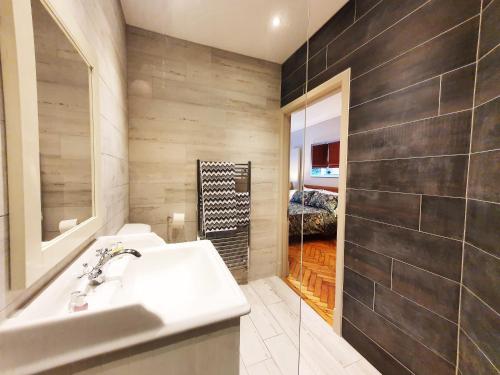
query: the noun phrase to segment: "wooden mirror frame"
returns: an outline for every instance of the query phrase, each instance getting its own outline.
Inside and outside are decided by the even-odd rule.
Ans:
[[[39,0],[73,45],[89,68],[89,77],[91,145],[93,216],[50,241],[42,243],[42,226],[39,139],[36,66],[31,0],[0,0],[0,12],[1,16],[0,33],[6,130],[9,215],[10,257],[10,288],[14,290],[29,287],[66,257],[89,242],[102,225],[103,219],[102,195],[100,189],[100,119],[98,90],[99,80],[97,61],[92,48],[70,13],[65,11],[64,2],[55,8],[49,0]]]

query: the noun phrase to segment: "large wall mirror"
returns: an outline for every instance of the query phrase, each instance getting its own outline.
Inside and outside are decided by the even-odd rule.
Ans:
[[[42,241],[50,241],[70,229],[90,218],[93,213],[92,186],[91,143],[90,68],[75,47],[52,17],[40,0],[31,0],[36,64],[38,114],[42,223]]]
[[[63,3],[47,0],[0,0],[6,22],[2,22],[1,39],[2,56],[13,57],[2,60],[4,82],[7,137],[10,225],[11,289],[23,288],[31,285],[59,262],[87,243],[101,226],[102,218],[99,185],[100,170],[99,119],[97,87],[99,82],[97,66],[93,51]]]

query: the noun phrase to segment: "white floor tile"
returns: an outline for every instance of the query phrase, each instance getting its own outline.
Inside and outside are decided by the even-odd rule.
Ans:
[[[294,311],[299,311],[300,300],[299,296],[287,285],[285,283],[282,279],[276,276],[266,278],[266,281],[271,287],[275,293],[277,295]]]
[[[335,333],[332,327],[328,324],[309,306],[305,302],[301,303],[299,298],[278,276],[254,281],[242,288],[252,307],[251,315],[242,318],[241,335],[241,355],[244,369],[240,370],[241,375],[295,375],[300,366],[300,375],[370,375],[380,374],[363,357],[342,338]],[[298,362],[299,330],[300,328],[300,364]]]
[[[241,287],[251,305],[251,310],[250,317],[262,339],[266,339],[277,335],[283,332],[280,325],[278,323],[274,318],[271,313],[266,307],[251,286],[247,285]]]
[[[298,351],[295,345],[294,345],[286,334],[281,334],[265,341],[266,344],[271,354],[279,369],[283,375],[293,375],[298,373]]]
[[[248,369],[248,375],[283,375],[279,369],[278,368],[274,360],[273,359],[269,359],[267,360],[251,366]]]
[[[240,365],[239,374],[240,375],[249,375],[249,374],[243,361],[240,355],[240,362],[239,367]]]
[[[241,324],[240,341],[240,354],[246,367],[251,366],[251,365],[265,360],[271,357],[262,339],[259,335],[249,316],[245,316],[240,319]]]
[[[281,302],[281,298],[277,295],[267,280],[268,279],[261,279],[250,282],[249,284],[253,289],[259,296],[265,305],[269,305],[275,303]]]
[[[285,302],[281,302],[273,304],[267,307],[271,312],[276,321],[279,323],[283,330],[288,336],[296,347],[298,347],[299,339],[299,331],[300,323],[298,314],[292,311],[289,307]]]
[[[350,375],[381,375],[381,373],[372,366],[366,359],[362,358],[361,360],[347,367],[346,366],[347,374]]]

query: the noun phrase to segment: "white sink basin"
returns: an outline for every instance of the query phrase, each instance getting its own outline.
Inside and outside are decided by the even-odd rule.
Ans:
[[[102,237],[16,317],[4,321],[0,326],[0,352],[2,356],[0,363],[0,373],[29,373],[48,369],[96,355],[247,314],[250,310],[249,304],[232,276],[210,241],[199,241],[168,245],[153,233],[137,235]],[[95,249],[120,239],[126,248],[135,248],[143,254],[138,258],[126,255],[112,259],[104,271],[107,281],[96,287],[89,286],[85,278],[79,279],[75,277],[84,262],[95,263]],[[87,295],[88,310],[79,312],[69,312],[68,306],[71,292],[76,290],[85,291]]]

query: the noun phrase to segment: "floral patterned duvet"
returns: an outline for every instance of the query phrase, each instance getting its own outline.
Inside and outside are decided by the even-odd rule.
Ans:
[[[304,206],[300,203],[293,202],[289,202],[288,214],[289,228],[289,237],[295,237],[300,236],[302,229],[302,212],[303,214],[303,235],[322,234],[331,237],[336,236],[336,227],[337,221],[336,216],[336,212],[331,212],[328,210],[321,208],[309,206]]]

